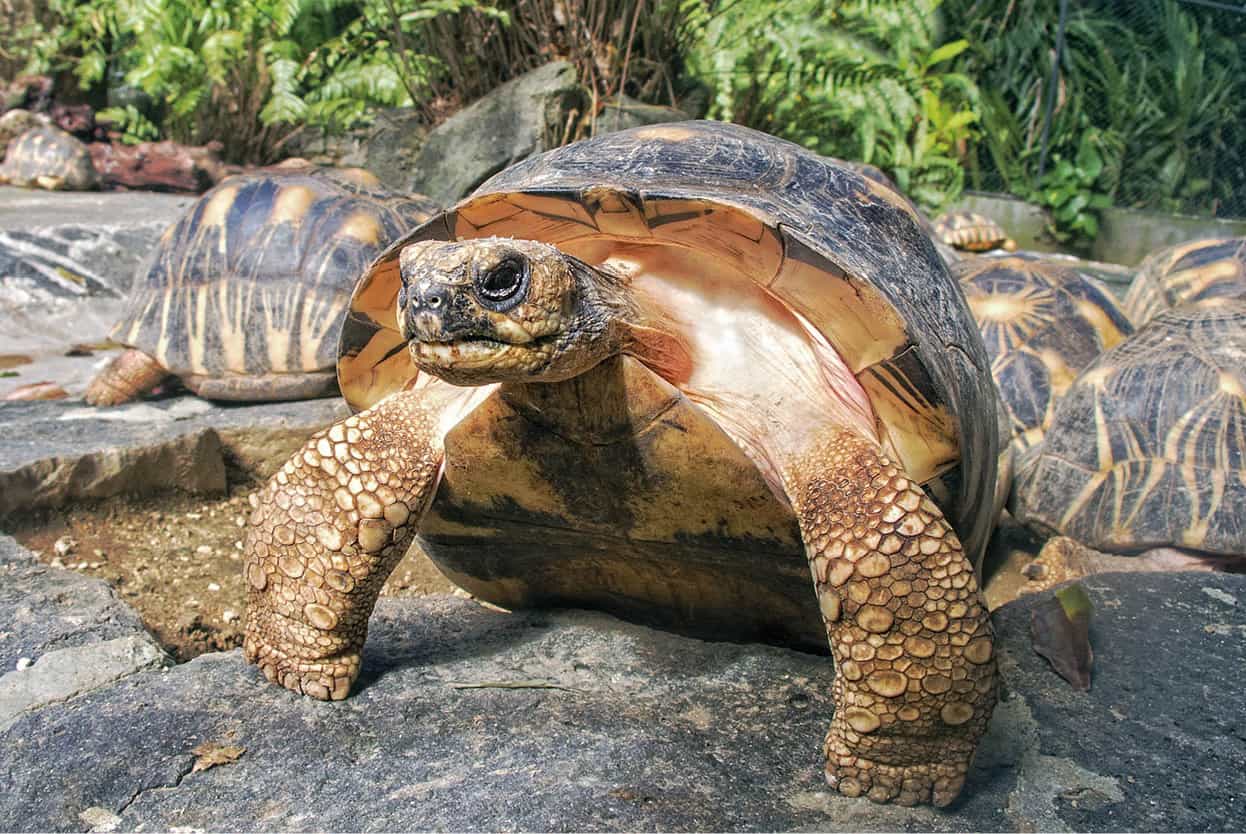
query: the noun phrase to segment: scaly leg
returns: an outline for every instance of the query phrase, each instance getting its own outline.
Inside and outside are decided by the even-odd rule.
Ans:
[[[258,664],[268,678],[294,691],[322,699],[343,699],[358,673],[368,620],[384,581],[411,544],[420,514],[436,485],[443,456],[441,422],[447,399],[428,388],[398,392],[371,408],[316,434],[262,489],[244,541],[249,595],[244,651],[248,661]]]
[[[959,794],[977,743],[983,733],[997,697],[992,628],[970,563],[939,509],[874,443],[845,430],[831,429],[821,435],[783,475],[798,516],[836,666],[832,694],[837,708],[825,744],[828,782],[843,794],[908,805],[924,802],[947,805]]]
[[[169,375],[168,371],[151,356],[137,349],[127,349],[117,356],[91,381],[85,393],[87,403],[94,406],[112,406],[130,401],[154,388],[158,383]]]

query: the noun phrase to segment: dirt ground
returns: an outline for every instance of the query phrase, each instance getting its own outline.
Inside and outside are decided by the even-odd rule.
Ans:
[[[31,514],[22,519],[21,526],[6,530],[46,563],[106,580],[140,613],[147,627],[180,663],[205,652],[231,649],[241,645],[246,593],[242,575],[242,530],[250,510],[246,497],[257,487],[234,490],[228,498],[211,500],[177,495],[130,501],[116,500],[93,506],[77,506]],[[413,549],[399,564],[381,592],[388,596],[413,596],[453,592],[454,587],[418,549]]]
[[[142,500],[117,500],[29,514],[7,531],[49,565],[71,569],[108,581],[138,611],[148,628],[180,663],[203,653],[241,646],[246,593],[242,575],[242,537],[253,485],[233,488],[230,497],[211,500],[171,494]],[[1042,543],[1005,517],[987,555],[985,597],[991,610],[1017,597],[1028,581],[1021,573]],[[456,589],[416,547],[397,566],[381,593],[390,596],[415,596],[452,592]]]

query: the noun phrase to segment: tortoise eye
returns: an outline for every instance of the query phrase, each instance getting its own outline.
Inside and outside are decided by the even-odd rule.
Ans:
[[[514,306],[506,302],[518,302],[528,282],[529,269],[526,260],[516,257],[507,257],[494,267],[478,275],[475,283],[478,295],[486,305],[499,310]]]

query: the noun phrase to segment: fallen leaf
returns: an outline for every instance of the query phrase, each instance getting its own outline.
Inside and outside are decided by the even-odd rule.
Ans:
[[[7,401],[56,400],[66,398],[69,394],[60,386],[51,382],[44,381],[20,386],[11,390],[0,399]]]
[[[192,767],[192,772],[197,772],[209,769],[216,766],[228,764],[236,761],[246,752],[244,747],[239,746],[222,744],[218,742],[204,742],[190,752],[197,757]]]
[[[1045,658],[1057,673],[1076,689],[1086,691],[1090,689],[1093,652],[1089,642],[1089,626],[1093,605],[1081,584],[1074,584],[1061,589],[1035,606],[1031,618],[1032,645],[1036,653]]]
[[[0,369],[9,369],[31,363],[33,359],[29,356],[20,354],[0,354]]]

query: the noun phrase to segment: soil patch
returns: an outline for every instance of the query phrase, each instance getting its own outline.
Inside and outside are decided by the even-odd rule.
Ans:
[[[20,519],[9,518],[9,533],[46,563],[105,580],[139,613],[148,629],[180,663],[206,652],[228,650],[241,645],[247,592],[242,578],[244,521],[250,512],[247,497],[257,486],[232,489],[230,497],[206,501],[201,497],[170,495],[131,500],[118,500],[29,513]],[[400,562],[381,592],[388,596],[417,596],[452,592],[456,589],[416,547]]]

